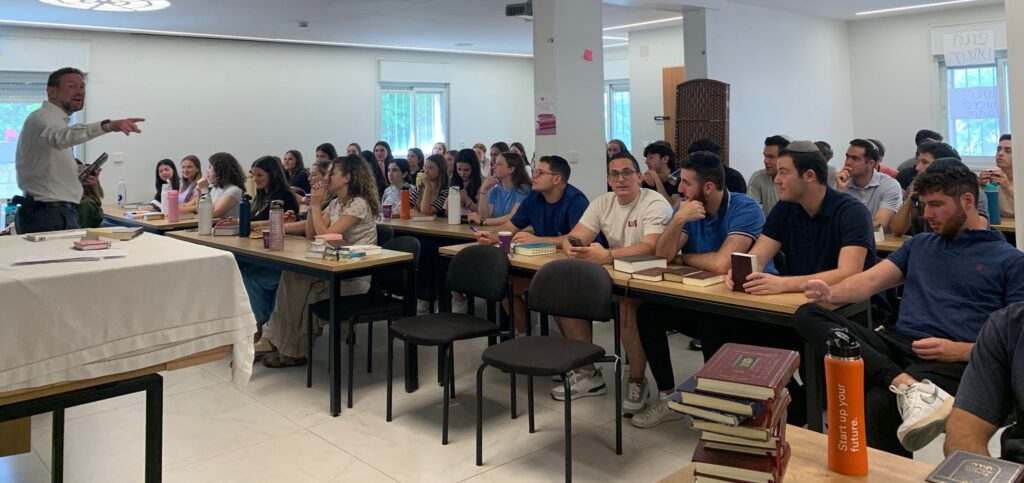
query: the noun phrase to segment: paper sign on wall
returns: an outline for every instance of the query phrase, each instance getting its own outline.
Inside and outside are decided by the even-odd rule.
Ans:
[[[944,35],[944,58],[946,66],[950,67],[995,64],[995,35],[993,30],[979,30],[977,31],[966,31]]]
[[[535,104],[536,121],[535,132],[536,135],[556,135],[556,116],[555,111],[556,103],[554,94],[537,94]]]

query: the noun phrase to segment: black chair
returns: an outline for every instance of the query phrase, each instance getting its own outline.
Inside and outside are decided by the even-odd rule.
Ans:
[[[503,333],[496,321],[475,317],[475,298],[482,298],[491,303],[500,301],[512,293],[508,282],[509,266],[508,256],[499,248],[492,246],[474,245],[461,250],[451,262],[447,275],[447,286],[450,290],[465,293],[467,300],[468,313],[434,313],[397,320],[389,327],[387,375],[387,398],[386,419],[389,423],[392,419],[393,346],[395,337],[409,344],[438,347],[439,353],[443,354],[443,384],[444,390],[442,444],[448,444],[449,399],[454,396],[454,360],[453,345],[455,341],[492,336],[513,337],[508,333]],[[514,320],[514,314],[510,313],[509,320]],[[510,309],[513,303],[509,300]]]
[[[787,259],[785,254],[780,250],[776,254],[773,258],[773,264],[780,276],[788,276],[790,273],[788,269],[788,264]]]
[[[547,336],[527,336],[489,346],[482,354],[483,363],[477,371],[477,387],[476,466],[482,466],[482,437],[483,373],[486,366],[493,366],[504,372],[527,375],[528,389],[529,433],[535,432],[534,415],[533,380],[535,376],[548,376],[561,375],[565,392],[565,463],[566,481],[570,481],[572,472],[570,372],[574,368],[598,362],[612,362],[615,366],[616,454],[622,454],[620,335],[619,315],[616,305],[611,301],[612,281],[604,267],[587,261],[567,259],[548,262],[536,273],[531,282],[527,300],[528,310],[540,313],[543,321],[549,315],[596,321],[614,320],[614,356],[607,356],[603,348],[591,343]]]
[[[377,245],[382,246],[390,241],[394,238],[394,231],[392,227],[385,224],[377,223],[376,225]]]
[[[366,323],[368,327],[367,343],[367,372],[372,372],[372,326],[374,321],[383,320],[391,321],[403,315],[404,301],[393,296],[415,296],[415,294],[405,294],[405,268],[382,268],[372,276],[372,286],[379,287],[379,291],[371,291],[367,293],[340,297],[337,301],[336,317],[340,320],[348,320],[348,386],[347,407],[353,408],[353,389],[355,325],[359,323]],[[307,387],[311,387],[312,381],[313,337],[313,315],[325,320],[330,320],[329,300],[325,299],[310,305],[307,326]],[[392,239],[384,244],[382,248],[389,250],[412,253],[414,267],[418,264],[420,247],[418,240],[412,237],[405,236]]]

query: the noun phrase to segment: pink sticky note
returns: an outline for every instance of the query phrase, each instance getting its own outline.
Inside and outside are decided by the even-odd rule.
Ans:
[[[588,49],[584,49],[583,54],[583,59],[586,61],[591,62],[593,59],[593,54],[592,50]]]

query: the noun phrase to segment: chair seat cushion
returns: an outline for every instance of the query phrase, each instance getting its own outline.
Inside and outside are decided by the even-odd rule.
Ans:
[[[356,315],[364,322],[386,318],[400,316],[403,308],[403,300],[379,294],[367,293],[340,297],[337,299],[336,312],[337,319],[341,321],[350,320]],[[318,317],[323,320],[329,320],[329,300],[325,299],[310,305],[310,310]]]
[[[491,346],[485,349],[482,356],[484,362],[503,371],[536,376],[563,374],[575,368],[592,363],[604,356],[605,350],[601,347],[591,343],[567,339],[555,336],[529,336],[514,339]]]
[[[465,314],[453,313],[436,313],[401,319],[394,322],[390,327],[390,331],[395,337],[414,344],[432,346],[445,345],[457,340],[463,340],[492,335],[499,333],[500,329],[496,323],[485,319]]]

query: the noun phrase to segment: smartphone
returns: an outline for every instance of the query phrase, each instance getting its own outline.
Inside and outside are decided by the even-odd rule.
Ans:
[[[569,240],[571,246],[574,247],[585,247],[586,245],[582,240],[575,236],[568,236],[568,242]]]
[[[476,233],[480,233],[481,232],[475,225],[471,224],[468,225],[471,230]]]
[[[79,175],[80,180],[84,180],[90,176],[94,175],[99,169],[108,159],[108,154],[104,152],[94,161],[94,163],[86,167]]]

